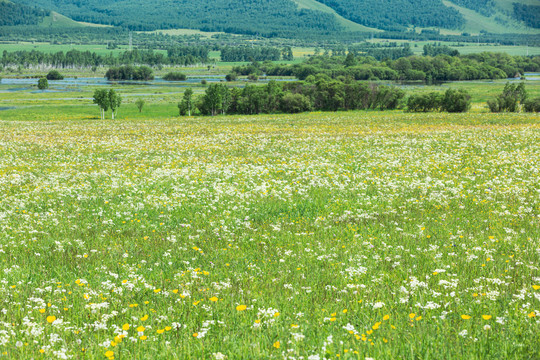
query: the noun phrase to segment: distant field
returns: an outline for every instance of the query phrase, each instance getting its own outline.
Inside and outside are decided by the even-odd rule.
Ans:
[[[431,44],[435,43],[439,44],[446,45],[457,50],[462,54],[478,53],[485,52],[502,52],[511,55],[516,55],[523,56],[528,55],[533,56],[540,55],[540,47],[522,46],[510,46],[481,43],[462,43],[450,42],[428,41],[417,41],[411,42],[404,40],[373,39],[369,42],[386,43],[396,42],[401,44],[409,42],[411,46],[411,50],[418,55],[423,54],[423,46],[427,44]]]

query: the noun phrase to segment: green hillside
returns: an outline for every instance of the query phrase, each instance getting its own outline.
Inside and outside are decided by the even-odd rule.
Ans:
[[[382,31],[375,28],[371,28],[361,25],[350,20],[346,19],[340,15],[333,9],[315,0],[294,0],[294,2],[298,4],[298,9],[308,9],[316,11],[320,11],[326,13],[331,14],[336,17],[339,24],[345,29],[351,31],[371,32],[376,31]]]
[[[151,2],[144,0],[88,0],[83,2],[78,0],[16,0],[21,3],[33,4],[56,11],[78,21],[120,26],[142,31],[163,29],[187,28],[208,31],[218,31],[272,37],[276,36],[289,37],[318,34],[329,34],[347,30],[333,14],[308,8],[299,8],[297,4],[291,0],[209,0],[204,2],[191,0],[163,0]]]
[[[487,15],[488,11],[482,10],[479,12],[473,10],[456,4],[461,2],[458,0],[449,1],[443,0],[443,3],[447,6],[457,10],[462,15],[465,20],[465,24],[462,28],[462,30],[473,34],[477,34],[481,31],[486,31],[492,33],[537,33],[539,31],[526,26],[523,22],[514,19],[512,11],[512,5],[510,1],[510,8],[508,8],[508,2],[504,1],[498,2],[489,2],[491,5],[489,15]]]
[[[343,34],[354,38],[354,33],[386,31],[393,32],[403,32],[413,29],[439,29],[443,33],[460,34],[464,32],[475,34],[486,32],[496,34],[538,34],[540,25],[540,1],[536,0],[205,0],[156,0],[152,2],[145,0],[10,0],[0,0],[0,26],[37,25],[47,27],[70,27],[94,24],[119,27],[137,31],[148,31],[178,29],[189,29],[213,32],[254,35],[266,37],[305,38],[317,38],[329,35]]]

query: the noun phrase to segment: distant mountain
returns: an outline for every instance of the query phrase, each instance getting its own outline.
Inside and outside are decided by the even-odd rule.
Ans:
[[[404,31],[414,28],[444,29],[449,31],[476,33],[483,31],[494,33],[527,33],[539,27],[539,0],[317,0],[112,0],[10,0],[18,5],[35,6],[58,12],[78,21],[119,26],[140,31],[181,28],[267,36],[295,37],[342,32]],[[0,12],[0,21],[5,20],[6,16]]]

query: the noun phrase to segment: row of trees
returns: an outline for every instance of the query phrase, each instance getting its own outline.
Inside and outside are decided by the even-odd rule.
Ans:
[[[314,110],[335,111],[340,110],[373,109],[387,110],[399,108],[406,93],[399,88],[366,83],[337,81],[327,78],[321,78],[316,83],[298,82],[280,83],[272,80],[265,86],[248,85],[242,89],[236,88],[230,88],[223,84],[210,84],[204,94],[195,100],[191,91],[186,91],[182,100],[178,105],[181,115],[189,114],[194,110],[198,113],[205,115],[230,114],[253,114],[282,112],[287,113],[295,113]]]
[[[286,47],[281,50],[274,47],[258,47],[238,46],[236,47],[226,46],[221,49],[221,60],[227,62],[261,61],[268,61],[289,60],[289,61],[294,59],[291,47]]]
[[[323,56],[313,57],[300,64],[288,65],[283,65],[266,62],[234,67],[233,71],[238,74],[248,75],[253,73],[257,75],[264,74],[271,76],[294,76],[300,80],[306,80],[310,75],[324,74],[332,78],[351,78],[357,80],[400,80],[433,82],[487,79],[503,79],[527,72],[535,72],[540,71],[540,56],[532,57],[513,56],[499,53],[485,53],[460,56],[438,55],[434,57],[428,56],[413,56],[394,60],[378,61],[371,57],[355,56],[350,53],[346,56],[336,57],[327,57]]]

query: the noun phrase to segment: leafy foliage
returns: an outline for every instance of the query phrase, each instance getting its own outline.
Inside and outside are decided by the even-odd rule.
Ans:
[[[466,112],[470,109],[471,103],[471,96],[466,90],[460,89],[459,90],[453,89],[448,89],[445,93],[441,103],[441,111],[452,113],[461,113]]]
[[[524,83],[517,84],[513,84],[507,83],[504,88],[502,93],[492,100],[488,100],[487,104],[491,112],[515,112],[519,111],[519,104],[523,104],[527,98],[527,93],[525,88]]]

